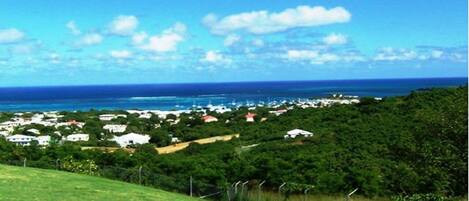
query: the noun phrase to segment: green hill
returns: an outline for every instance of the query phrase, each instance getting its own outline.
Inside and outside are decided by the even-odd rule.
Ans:
[[[31,200],[40,201],[44,200],[51,201],[49,200],[85,201],[83,200],[92,201],[110,200],[117,201],[141,200],[164,201],[186,201],[199,200],[187,196],[147,187],[96,177],[59,171],[40,169],[0,165],[0,200],[19,200],[17,201]]]

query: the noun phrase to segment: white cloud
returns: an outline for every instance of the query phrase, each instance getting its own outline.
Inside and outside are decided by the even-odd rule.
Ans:
[[[214,63],[219,64],[226,63],[224,64],[231,63],[231,60],[227,58],[222,54],[216,51],[210,50],[205,53],[205,56],[200,60],[203,62]]]
[[[304,60],[308,61],[312,64],[323,64],[327,62],[336,61],[340,59],[337,55],[329,53],[322,54],[321,55],[319,51],[315,50],[288,50],[286,55],[284,56],[289,60],[297,61],[300,60]]]
[[[319,53],[318,51],[306,50],[288,50],[287,53],[286,58],[292,60],[297,60],[312,59],[318,57]]]
[[[57,64],[61,63],[60,56],[56,53],[52,53],[50,54],[49,54],[48,58],[49,62],[53,64]]]
[[[23,54],[29,54],[33,53],[36,49],[36,46],[32,44],[18,44],[13,46],[8,49],[11,55],[12,54],[16,54],[14,55]]]
[[[253,45],[257,47],[261,47],[264,46],[264,41],[260,39],[254,39],[252,42]]]
[[[443,55],[443,51],[438,50],[434,50],[431,52],[431,56],[434,58],[439,58]]]
[[[148,37],[148,41],[144,40],[140,41],[140,42],[144,43],[138,46],[139,48],[147,51],[156,52],[167,52],[176,50],[178,44],[183,41],[185,40],[186,28],[185,24],[179,23],[175,23],[173,26],[165,30],[159,35],[155,35]]]
[[[385,48],[382,48],[378,53],[373,59],[376,61],[406,61],[415,59],[419,58],[419,56],[414,50],[402,49],[397,49],[389,47]],[[420,57],[421,58],[425,59],[427,58]]]
[[[114,51],[110,51],[111,58],[112,57],[118,59],[127,59],[131,57],[132,56],[132,52],[131,52],[127,50],[112,50]]]
[[[16,29],[12,28],[8,29],[6,29],[0,30],[0,44],[14,43],[17,42],[21,41],[24,37],[26,35],[22,32]]]
[[[81,33],[81,32],[77,26],[76,25],[74,21],[69,21],[66,25],[66,26],[70,31],[73,35],[80,35]]]
[[[103,41],[103,37],[100,34],[96,33],[89,33],[91,34],[87,34],[82,37],[77,41],[76,45],[81,46],[90,46],[99,44]]]
[[[215,14],[209,14],[203,18],[202,22],[209,28],[213,34],[224,35],[236,31],[244,30],[250,33],[257,34],[265,34],[283,31],[293,28],[302,27],[310,27],[338,23],[344,23],[350,21],[351,15],[347,10],[342,7],[337,7],[329,9],[319,6],[314,7],[304,6],[297,6],[299,7],[287,9],[281,12],[275,13],[270,13],[264,10],[258,11],[246,12],[232,15],[219,19]]]
[[[224,41],[224,46],[228,46],[227,47],[232,45],[239,41],[240,41],[241,37],[235,34],[231,34],[227,36]]]
[[[148,36],[149,35],[145,32],[138,32],[140,33],[135,33],[132,37],[132,42],[134,45],[138,45],[143,43],[144,41]]]
[[[345,35],[341,34],[338,34],[332,33],[323,38],[323,42],[328,45],[341,45],[347,43],[347,37]]]
[[[110,23],[109,28],[109,32],[112,34],[123,36],[131,35],[137,27],[138,25],[138,20],[135,16],[129,15],[131,16],[121,15],[117,17]]]
[[[362,56],[355,53],[344,53],[340,54],[332,53],[325,52],[323,53],[317,50],[288,50],[286,54],[282,56],[291,61],[308,61],[312,64],[322,64],[332,62],[352,62],[365,61],[366,59]]]

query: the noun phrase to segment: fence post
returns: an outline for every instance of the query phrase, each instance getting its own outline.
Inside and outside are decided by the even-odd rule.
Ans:
[[[250,182],[249,181],[245,181],[247,182],[242,183],[242,187],[241,192],[240,200],[243,200],[244,193],[244,189],[246,184]]]
[[[227,189],[227,195],[228,201],[231,201],[230,192],[230,191],[231,190],[229,186]]]
[[[235,191],[235,197],[237,194],[237,187],[241,182],[242,181],[237,181],[239,182],[236,182],[234,186],[235,187],[234,191],[235,189],[234,193]]]
[[[27,159],[28,158],[24,158],[23,163],[23,167],[26,167]]]
[[[138,170],[139,185],[143,184],[142,183],[142,166],[140,166]]]
[[[281,198],[282,192],[281,194],[281,189],[288,183],[284,182],[283,184],[279,186],[278,191],[278,192]]]
[[[305,196],[305,199],[303,200],[307,201],[308,199],[308,191],[310,190],[308,187],[307,190],[306,188],[304,192]]]
[[[281,193],[281,189],[288,183],[285,182],[279,186],[278,191],[280,195]]]
[[[258,199],[256,200],[260,201],[261,193],[261,191],[262,185],[267,181],[263,180],[258,186]]]
[[[193,180],[191,175],[190,177],[190,197],[194,196],[193,195]]]
[[[359,189],[357,188],[355,189],[351,192],[348,194],[347,193],[346,200],[347,201],[349,201],[352,194],[353,194]]]

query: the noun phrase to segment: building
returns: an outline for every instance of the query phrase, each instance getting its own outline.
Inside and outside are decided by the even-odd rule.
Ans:
[[[145,119],[150,119],[152,117],[152,113],[146,113],[144,114],[140,114],[138,118]]]
[[[257,114],[248,112],[245,116],[246,120],[246,122],[254,122],[255,120],[254,119],[256,115]]]
[[[39,145],[44,146],[48,146],[50,144],[51,138],[51,137],[47,135],[45,136],[40,136],[36,137],[36,141],[37,140]]]
[[[120,117],[126,118],[128,116],[124,114],[101,114],[103,115],[99,115],[99,119],[102,121],[111,121],[113,119]]]
[[[277,116],[278,116],[288,111],[289,110],[283,109],[278,109],[280,110],[273,111],[269,111],[269,113],[274,114]]]
[[[23,135],[17,134],[18,135],[13,135],[6,138],[9,141],[15,143],[19,145],[27,146],[30,145],[31,141],[36,140],[36,137],[32,136]]]
[[[202,116],[202,120],[206,123],[213,122],[217,122],[218,120],[217,118],[210,115],[204,115],[206,116]]]
[[[30,128],[32,129],[28,129],[27,132],[37,135],[40,135],[40,131],[38,129]]]
[[[289,131],[288,131],[286,135],[284,137],[285,139],[290,138],[296,138],[297,136],[312,137],[313,135],[313,133],[303,130],[299,129],[294,129]]]
[[[113,133],[121,133],[125,132],[125,131],[127,127],[127,125],[119,125],[113,124],[110,124],[103,126],[103,129],[107,130]]]
[[[178,143],[181,141],[176,137],[171,137],[171,143]]]
[[[1,131],[0,129],[0,136],[2,136],[7,137],[10,133],[7,131]]]
[[[129,133],[121,136],[114,136],[114,138],[112,140],[117,142],[121,147],[126,147],[130,145],[139,144],[144,144],[149,143],[150,137],[149,135],[145,135],[133,133]]]
[[[77,141],[88,141],[89,139],[89,135],[87,134],[73,134],[66,136],[65,140],[68,141],[76,142]]]

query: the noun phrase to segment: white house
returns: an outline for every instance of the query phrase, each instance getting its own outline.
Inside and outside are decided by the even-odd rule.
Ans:
[[[127,125],[120,125],[112,124],[108,124],[103,127],[103,129],[108,130],[113,133],[121,133],[125,132],[125,131],[127,127]]]
[[[116,118],[121,117],[125,118],[128,116],[124,114],[101,114],[103,115],[99,115],[99,119],[102,121],[109,121]]]
[[[6,125],[2,123],[0,123],[0,130],[4,130],[9,132],[13,132],[15,127],[15,126]]]
[[[41,132],[37,129],[31,128],[32,129],[28,129],[27,132],[37,135],[41,134],[39,133]]]
[[[152,116],[152,114],[150,113],[146,113],[144,114],[140,114],[138,118],[146,119],[150,119]]]
[[[88,141],[89,139],[89,135],[87,134],[70,134],[72,135],[68,135],[65,139],[67,141],[74,141],[72,142],[81,141]]]
[[[7,139],[8,141],[13,142],[20,145],[30,145],[31,141],[36,140],[36,137],[32,136],[29,136],[17,134],[18,135],[14,135],[7,137]]]
[[[269,111],[269,113],[276,114],[274,115],[278,116],[288,111],[289,110],[283,109],[278,109],[280,110],[273,111]]]
[[[133,133],[130,133],[125,135],[119,136],[114,136],[114,138],[112,140],[117,142],[121,147],[127,147],[128,145],[139,144],[144,144],[149,143],[150,137],[149,135],[145,135]]]
[[[47,135],[45,136],[40,136],[36,137],[36,141],[37,140],[39,145],[44,146],[48,146],[50,142],[51,138],[51,137]]]
[[[171,137],[171,143],[178,143],[181,141],[176,137]]]
[[[303,130],[299,129],[294,129],[289,131],[288,130],[287,135],[284,136],[285,139],[290,138],[296,138],[298,136],[311,137],[313,136],[313,133]]]
[[[7,137],[10,133],[7,131],[1,131],[0,129],[0,136],[2,136]]]

